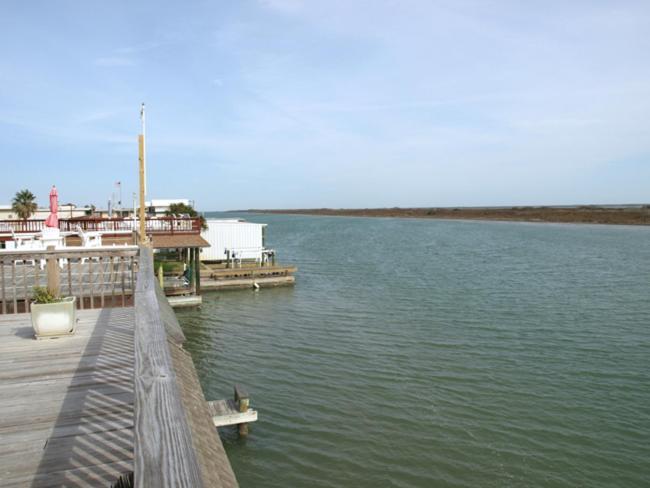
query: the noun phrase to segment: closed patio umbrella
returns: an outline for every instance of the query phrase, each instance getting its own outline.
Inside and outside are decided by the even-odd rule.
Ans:
[[[58,213],[58,194],[57,190],[55,186],[53,186],[50,192],[49,198],[50,200],[50,213],[45,222],[46,227],[54,228],[58,229],[59,228],[57,211]]]

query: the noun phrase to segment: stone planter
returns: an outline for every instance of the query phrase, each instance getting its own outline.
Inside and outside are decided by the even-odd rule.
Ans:
[[[74,334],[76,323],[76,297],[66,297],[59,302],[42,304],[32,303],[31,308],[32,323],[36,339],[50,337],[56,337]]]

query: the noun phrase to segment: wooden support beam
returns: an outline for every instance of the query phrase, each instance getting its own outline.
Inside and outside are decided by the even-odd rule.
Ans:
[[[194,270],[195,278],[195,291],[196,295],[201,295],[200,272],[200,265],[201,267],[200,258],[200,248],[194,248],[195,259],[194,262],[195,272]]]
[[[57,257],[56,255],[51,255],[53,256],[48,256],[46,263],[47,277],[47,288],[49,292],[53,295],[58,297],[60,294],[60,276]],[[50,246],[46,249],[49,251],[54,251],[54,246]],[[35,265],[37,266],[40,264],[36,263]]]

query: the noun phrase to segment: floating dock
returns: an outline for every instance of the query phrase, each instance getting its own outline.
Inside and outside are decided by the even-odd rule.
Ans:
[[[293,286],[296,280],[294,274],[298,269],[294,266],[275,266],[267,265],[263,266],[247,264],[236,268],[229,268],[222,264],[212,264],[202,263],[200,275],[200,292],[240,289],[248,289],[284,286]],[[170,303],[174,308],[194,306],[202,303],[200,295],[196,295],[183,281],[175,277],[164,277],[164,289]]]
[[[298,269],[294,266],[245,266],[237,268],[227,268],[222,265],[209,264],[203,263],[201,270],[201,285],[203,290],[221,290],[260,287],[291,286],[295,284],[295,278],[294,274]]]

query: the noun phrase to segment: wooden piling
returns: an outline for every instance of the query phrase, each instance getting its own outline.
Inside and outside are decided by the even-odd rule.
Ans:
[[[195,291],[196,295],[201,295],[200,272],[200,249],[195,247],[194,252],[195,258],[194,262],[195,272]]]
[[[238,407],[240,414],[248,411],[250,402],[250,398],[248,392],[240,385],[236,384],[234,387],[234,400]],[[239,436],[247,436],[249,432],[248,429],[248,423],[242,423],[238,425]]]

